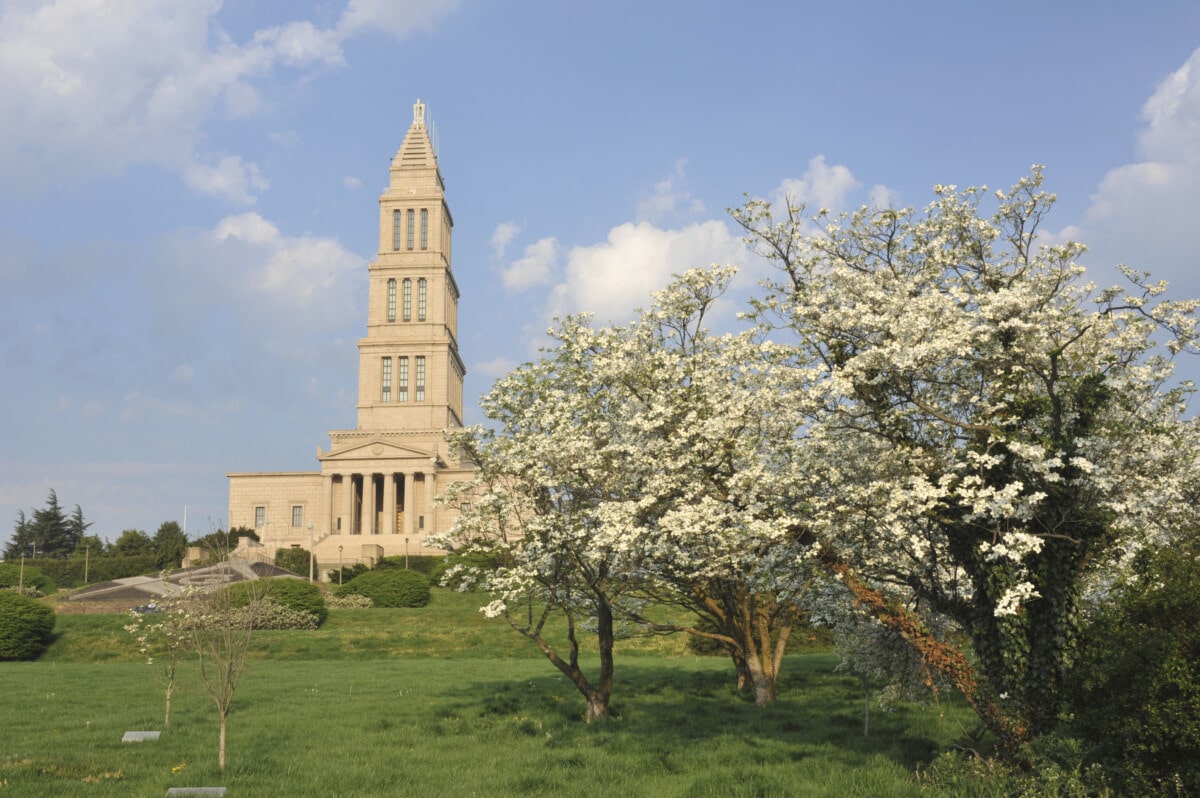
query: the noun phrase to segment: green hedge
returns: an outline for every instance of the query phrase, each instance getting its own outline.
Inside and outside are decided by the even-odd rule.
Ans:
[[[374,568],[378,570],[412,570],[429,576],[438,566],[444,563],[445,555],[394,555],[381,558]]]
[[[56,592],[56,582],[39,568],[28,564],[24,566],[23,579],[22,575],[22,567],[19,563],[5,562],[0,564],[0,588],[15,587],[22,584],[26,587],[34,587],[46,595]]]
[[[371,599],[377,607],[424,607],[430,602],[430,583],[428,577],[418,571],[408,570],[385,569],[369,571],[334,590],[338,596],[353,594],[364,595]]]
[[[118,557],[91,557],[87,564],[87,584],[94,584],[132,576],[157,574],[160,570],[157,565],[155,554]],[[79,587],[85,585],[85,560],[81,558],[63,559],[38,559],[35,564],[60,587]]]
[[[0,661],[34,660],[44,651],[51,641],[56,620],[55,613],[51,607],[26,596],[7,590],[0,590]]]

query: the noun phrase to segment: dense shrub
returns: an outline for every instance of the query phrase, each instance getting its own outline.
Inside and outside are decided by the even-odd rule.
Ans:
[[[431,576],[432,572],[445,561],[445,555],[395,555],[386,557],[380,559],[375,568],[379,570],[395,569],[412,570]]]
[[[36,659],[50,643],[56,619],[52,608],[33,599],[8,590],[2,590],[0,594],[0,661],[12,661]]]
[[[44,595],[56,592],[56,582],[39,568],[26,563],[24,567],[23,584],[25,588],[34,587]],[[20,563],[4,562],[0,564],[0,588],[16,587],[22,583],[21,567]]]
[[[326,606],[331,609],[353,609],[370,608],[375,606],[373,601],[366,596],[353,593],[341,596],[331,594],[325,597]]]
[[[236,583],[227,588],[231,604],[236,607],[246,606],[252,597],[260,596],[299,612],[311,613],[317,620],[317,625],[323,623],[328,614],[321,591],[316,585],[300,579],[284,577]]]
[[[313,612],[301,611],[289,606],[279,603],[268,597],[259,604],[254,616],[254,628],[264,630],[314,630],[318,628],[320,622],[317,615]],[[240,615],[247,612],[247,607],[242,607],[235,611],[235,619],[241,620]]]
[[[339,570],[336,569],[327,571],[327,578],[330,582],[344,584],[349,582],[370,570],[369,566],[363,563],[356,563],[352,565],[345,565],[341,570],[341,576],[339,580]]]
[[[372,600],[377,607],[425,607],[430,601],[430,583],[428,577],[418,572],[410,570],[374,570],[360,575],[350,582],[334,590],[337,595],[357,594],[366,596]]]
[[[1099,758],[1123,793],[1134,795],[1200,795],[1200,554],[1200,543],[1181,543],[1168,548],[1140,552],[1132,568],[1136,577],[1118,588],[1085,628],[1083,649],[1071,681],[1076,734],[1095,747]]]
[[[275,556],[275,566],[304,577],[309,576],[310,562],[311,558],[308,549],[298,548],[282,548],[277,550]]]

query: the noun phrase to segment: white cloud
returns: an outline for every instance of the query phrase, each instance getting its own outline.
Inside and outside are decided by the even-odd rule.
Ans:
[[[551,280],[557,267],[558,257],[558,241],[552,237],[547,237],[527,246],[524,251],[524,257],[514,261],[502,270],[502,279],[505,290],[509,293],[517,292],[533,286],[545,284]]]
[[[258,293],[244,299],[285,317],[295,316],[297,311],[322,311],[314,317],[330,316],[342,324],[357,310],[361,280],[365,273],[362,258],[345,249],[335,240],[308,235],[286,236],[273,224],[254,212],[223,218],[210,234],[224,263],[233,264],[238,271],[236,292],[241,295],[248,286]]]
[[[655,183],[651,190],[640,197],[638,203],[638,220],[661,224],[695,216],[704,212],[703,203],[680,186],[685,180],[686,159],[679,159],[668,177]]]
[[[518,366],[517,362],[505,356],[500,356],[487,361],[478,362],[472,363],[472,371],[478,374],[492,378],[497,378],[510,372]]]
[[[323,29],[303,20],[259,29],[243,42],[234,41],[217,23],[221,0],[126,0],[117,3],[94,0],[55,0],[47,3],[7,3],[0,13],[0,121],[0,176],[43,188],[67,181],[120,173],[131,164],[151,162],[180,175],[196,189],[241,203],[266,184],[254,165],[240,161],[206,166],[215,160],[203,147],[204,133],[217,116],[242,117],[255,113],[263,104],[259,94],[264,80],[282,68],[304,71],[343,64],[342,44],[347,36],[376,28],[397,37],[438,24],[457,4],[456,0],[401,3],[352,0],[335,28]]]
[[[806,205],[809,213],[814,215],[821,207],[836,211],[846,210],[847,196],[860,185],[849,169],[842,165],[827,165],[824,155],[817,155],[809,161],[808,167],[801,178],[784,179],[769,198],[773,205],[781,209],[785,208],[787,202]]]
[[[342,179],[342,183],[345,188],[352,190],[356,190],[361,189],[363,185],[362,180],[354,176],[347,176]]]
[[[497,225],[489,242],[493,250],[494,257],[498,259],[503,259],[506,253],[507,247],[521,230],[520,226],[513,223],[504,222]]]
[[[183,175],[185,184],[193,190],[201,194],[218,197],[234,204],[242,205],[255,204],[256,195],[266,191],[269,187],[269,182],[261,174],[257,166],[251,163],[246,163],[238,156],[222,156],[214,167],[198,163],[190,163],[185,169]]]
[[[351,0],[338,25],[339,31],[347,35],[363,29],[378,29],[398,39],[402,39],[413,33],[431,31],[450,13],[459,5],[459,0],[411,0],[401,3],[390,0]]]
[[[1087,265],[1102,271],[1094,278],[1099,282],[1111,282],[1109,268],[1120,261],[1172,282],[1173,296],[1200,295],[1200,276],[1194,266],[1195,253],[1200,247],[1200,238],[1190,210],[1200,205],[1200,50],[1196,50],[1180,68],[1164,79],[1143,106],[1140,114],[1143,125],[1136,137],[1137,160],[1114,168],[1105,175],[1092,199],[1083,222],[1046,237],[1049,241],[1070,237],[1088,244],[1090,251],[1082,260]]]
[[[621,322],[632,318],[635,308],[648,306],[651,292],[663,288],[673,274],[714,263],[737,263],[744,259],[745,251],[740,241],[723,221],[712,220],[673,230],[660,229],[646,222],[623,224],[612,229],[604,243],[588,247],[574,247],[568,254],[564,281],[554,288],[549,305],[550,315],[558,317],[585,311],[595,313],[598,323]]]

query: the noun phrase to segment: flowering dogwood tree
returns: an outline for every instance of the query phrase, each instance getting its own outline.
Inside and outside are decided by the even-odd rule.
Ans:
[[[607,720],[613,681],[614,620],[619,603],[629,600],[637,576],[638,553],[604,544],[597,536],[602,504],[614,498],[626,498],[635,488],[609,444],[616,431],[613,392],[589,379],[595,335],[583,318],[569,318],[555,334],[560,345],[540,361],[522,366],[499,381],[480,402],[486,414],[500,426],[498,431],[475,427],[451,431],[450,442],[477,465],[476,479],[452,486],[444,499],[462,509],[456,526],[442,538],[431,538],[431,545],[479,553],[499,567],[481,576],[483,586],[498,598],[482,610],[490,617],[504,617],[512,627],[533,641],[551,662],[570,679],[587,701],[586,721]],[[590,677],[580,660],[581,634],[593,625],[600,662],[598,674]],[[557,639],[552,618],[566,620],[566,641]]]
[[[778,361],[782,352],[753,330],[716,336],[705,328],[706,319],[736,271],[729,267],[691,270],[675,278],[637,322],[611,332],[612,355],[596,365],[592,379],[623,388],[619,424],[627,431],[615,440],[623,467],[639,474],[637,495],[603,506],[600,539],[641,552],[647,592],[658,602],[678,606],[705,622],[654,623],[638,618],[652,629],[680,629],[718,641],[733,657],[741,687],[752,687],[758,705],[771,704],[790,633],[805,613],[799,601],[809,584],[805,525],[813,483],[800,430],[804,418],[801,403],[781,404],[778,399],[789,373]]]
[[[773,348],[750,330],[738,335],[709,335],[702,324],[734,272],[729,269],[704,269],[680,275],[633,324],[592,329],[586,317],[567,318],[553,334],[558,343],[540,362],[522,367],[499,382],[481,404],[501,427],[498,431],[464,430],[451,436],[480,465],[476,482],[451,491],[449,502],[470,505],[444,546],[487,548],[498,565],[487,585],[502,597],[484,610],[502,616],[537,643],[588,699],[588,718],[603,717],[611,685],[613,620],[624,620],[655,631],[686,631],[716,640],[733,656],[741,681],[753,686],[758,704],[771,704],[790,631],[803,612],[797,600],[807,583],[800,565],[807,551],[796,545],[805,512],[805,479],[797,430],[804,417],[796,405],[780,405],[775,399],[788,372],[771,362]],[[595,619],[601,660],[600,679],[588,681],[578,666],[577,618]],[[552,608],[567,616],[569,656],[558,658],[547,642],[543,626]],[[648,620],[641,611],[648,598],[692,611],[676,624]],[[530,600],[539,602],[540,612],[528,612]],[[520,621],[512,608],[519,605],[526,609]]]
[[[804,209],[790,204],[779,218],[767,202],[751,201],[733,213],[755,247],[779,267],[779,277],[756,306],[762,324],[794,333],[796,400],[816,407],[806,428],[810,445],[825,450],[831,492],[813,507],[813,527],[824,542],[821,559],[877,617],[903,634],[962,691],[1011,756],[1026,739],[1051,729],[1057,721],[1064,670],[1076,641],[1079,597],[1088,577],[1143,536],[1167,529],[1190,507],[1180,496],[1195,472],[1196,428],[1183,417],[1190,386],[1170,387],[1173,354],[1196,347],[1196,303],[1164,300],[1165,286],[1129,270],[1130,288],[1102,290],[1083,284],[1077,243],[1038,245],[1036,232],[1053,202],[1037,169],[1008,192],[998,192],[990,217],[981,208],[987,189],[936,187],[937,198],[922,211],[864,208],[850,215],[804,217]],[[955,620],[968,634],[977,667],[950,641],[936,639],[896,598],[912,597]]]

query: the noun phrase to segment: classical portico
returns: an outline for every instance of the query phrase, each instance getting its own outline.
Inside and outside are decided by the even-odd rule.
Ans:
[[[389,183],[379,199],[380,217],[377,259],[368,265],[369,291],[366,335],[358,343],[359,370],[356,428],[331,431],[329,450],[318,449],[319,472],[231,473],[229,525],[255,527],[262,539],[258,553],[270,556],[282,546],[314,547],[322,567],[340,558],[344,563],[413,551],[430,551],[423,543],[428,535],[448,529],[457,511],[435,501],[449,483],[472,477],[471,464],[460,462],[444,441],[444,430],[462,425],[464,368],[457,346],[458,287],[451,269],[452,218],[445,200],[445,187],[426,123],[425,106],[418,100],[413,109],[413,122],[389,169]]]

